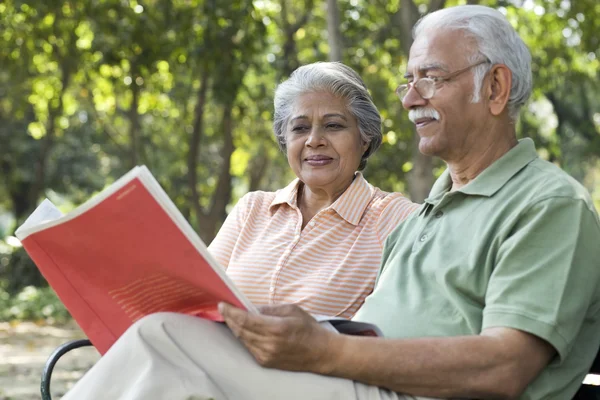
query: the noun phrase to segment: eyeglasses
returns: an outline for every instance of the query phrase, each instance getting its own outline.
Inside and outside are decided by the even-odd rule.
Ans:
[[[489,62],[490,61],[484,60],[441,77],[436,77],[422,78],[406,84],[402,84],[398,86],[395,93],[402,102],[411,88],[414,88],[421,97],[427,100],[432,98],[435,94],[438,84],[448,81],[469,70],[475,67]]]

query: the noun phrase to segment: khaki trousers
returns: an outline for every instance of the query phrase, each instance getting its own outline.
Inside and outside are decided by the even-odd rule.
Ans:
[[[425,398],[401,395],[376,387],[345,379],[324,376],[310,373],[292,372],[261,367],[225,325],[185,315],[172,313],[158,313],[146,317],[135,323],[98,362],[62,399],[67,400],[139,400],[276,400],[425,400]]]

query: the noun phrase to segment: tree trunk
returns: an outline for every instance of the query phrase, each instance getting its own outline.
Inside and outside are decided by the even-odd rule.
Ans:
[[[141,132],[141,125],[139,119],[138,109],[139,101],[139,93],[140,89],[136,83],[137,73],[134,62],[132,65],[131,77],[132,81],[131,86],[132,95],[132,99],[128,115],[130,123],[130,141],[131,139],[130,157],[131,167],[135,167],[139,163],[139,159],[141,146],[140,136]]]
[[[261,182],[266,170],[270,163],[269,157],[258,156],[253,158],[250,170],[249,171],[250,175],[249,182],[249,191],[255,191],[260,189]],[[265,154],[266,150],[261,144],[261,151],[256,154]]]
[[[64,105],[63,98],[71,78],[71,70],[68,64],[70,61],[65,58],[61,63],[61,70],[62,74],[61,81],[61,88],[58,97],[58,106],[49,108],[48,122],[46,126],[46,133],[42,140],[39,154],[34,165],[35,170],[33,183],[31,184],[28,199],[28,211],[32,211],[44,191],[46,183],[46,172],[47,162],[54,144],[54,139],[56,135],[56,119],[62,114]]]
[[[204,132],[204,113],[206,102],[209,75],[208,68],[204,67],[202,73],[200,86],[198,90],[192,133],[190,140],[187,164],[188,174],[188,185],[190,193],[190,207],[194,212],[197,218],[205,216],[200,203],[200,194],[198,188],[197,170],[199,149]]]
[[[15,227],[20,226],[25,220],[37,203],[30,203],[31,183],[21,181],[17,184],[13,184],[11,188],[9,188],[9,194],[12,206],[13,214],[16,221]]]
[[[340,31],[340,22],[339,11],[337,3],[337,0],[327,0],[327,20],[328,32],[329,56],[329,61],[342,61],[342,55],[343,51],[342,46],[342,39]]]
[[[413,157],[412,159],[413,167],[408,176],[408,180],[409,194],[412,201],[422,203],[424,199],[428,197],[429,193],[434,182],[433,169],[433,161],[431,157],[423,155],[418,149],[419,135],[415,132],[413,139]]]
[[[413,167],[408,176],[408,189],[410,198],[414,201],[420,203],[427,197],[434,182],[433,169],[433,160],[428,156],[423,155],[418,148],[420,137],[415,131],[413,137],[413,154],[412,161]],[[413,0],[401,0],[401,7],[396,18],[401,25],[401,42],[404,53],[408,56],[413,42],[412,31],[414,24],[419,20],[420,16],[418,9]],[[429,12],[433,12],[444,7],[446,1],[442,0],[431,0],[429,8]]]
[[[233,139],[233,114],[232,116],[233,101],[224,104],[223,109],[222,127],[224,143],[221,153],[223,157],[219,176],[216,189],[212,197],[209,211],[206,215],[201,217],[197,216],[198,230],[202,240],[206,243],[210,243],[213,239],[217,231],[217,225],[226,218],[226,207],[231,199],[231,157],[235,149]],[[232,100],[236,97],[234,93]]]

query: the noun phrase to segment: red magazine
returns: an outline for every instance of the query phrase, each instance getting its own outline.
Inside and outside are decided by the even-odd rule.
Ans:
[[[218,302],[224,301],[252,312],[258,311],[233,284],[218,263],[210,254],[205,245],[159,185],[147,168],[137,167],[99,194],[70,213],[63,215],[46,199],[16,232],[25,249],[76,321],[100,353],[104,354],[128,327],[138,319],[148,314],[162,311],[179,312],[214,320],[221,320],[216,308]]]

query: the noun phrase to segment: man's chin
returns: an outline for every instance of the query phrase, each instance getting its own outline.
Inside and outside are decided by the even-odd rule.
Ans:
[[[438,155],[439,151],[438,147],[433,139],[434,138],[426,137],[421,137],[419,141],[418,148],[420,153],[426,156],[436,156]]]

